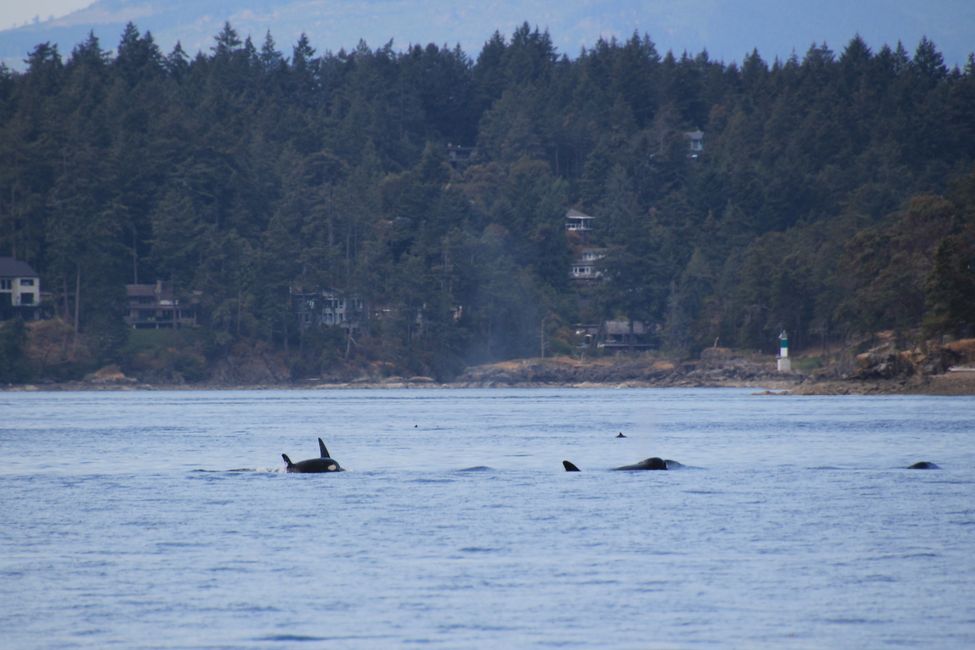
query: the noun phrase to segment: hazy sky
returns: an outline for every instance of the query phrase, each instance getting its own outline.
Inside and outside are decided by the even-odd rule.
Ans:
[[[15,26],[19,26],[31,20],[37,15],[42,21],[52,16],[58,17],[92,4],[93,0],[31,0],[27,2],[23,0],[0,0],[0,29],[5,29]]]
[[[474,56],[496,27],[506,36],[523,20],[550,30],[558,51],[574,57],[582,46],[592,46],[600,36],[626,38],[636,30],[649,33],[661,52],[669,50],[694,54],[706,48],[713,59],[740,61],[754,46],[767,61],[787,58],[793,51],[801,57],[812,43],[827,42],[838,54],[853,35],[859,33],[875,51],[883,44],[895,45],[900,39],[911,53],[922,35],[934,40],[949,65],[963,65],[975,45],[975,0],[519,0],[480,0],[469,3],[459,0],[317,0],[286,4],[275,2],[198,0],[209,7],[249,6],[257,9],[237,10],[231,16],[213,15],[187,16],[182,23],[170,16],[161,17],[169,0],[132,1],[126,10],[139,16],[118,18],[112,27],[97,29],[103,44],[112,49],[126,20],[134,20],[141,29],[150,28],[165,52],[180,38],[187,51],[207,50],[224,19],[229,19],[245,34],[252,32],[258,40],[269,27],[285,53],[301,31],[306,31],[319,52],[355,47],[360,36],[375,47],[394,37],[396,45],[439,40],[451,45],[457,43]],[[93,0],[0,0],[0,30],[22,25],[34,18],[60,17],[93,4]],[[2,54],[7,65],[18,65],[30,47],[42,38],[68,38],[38,31],[38,36],[24,36]],[[79,27],[71,42],[60,43],[62,52],[68,53],[84,34]],[[274,4],[274,11],[261,10]],[[91,20],[90,14],[78,20]]]

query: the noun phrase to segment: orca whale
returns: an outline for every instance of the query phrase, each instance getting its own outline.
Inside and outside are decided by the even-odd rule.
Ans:
[[[658,457],[651,457],[634,464],[613,468],[616,471],[656,470],[665,470],[678,468],[684,466],[676,461],[668,459],[662,459]],[[567,472],[581,471],[576,465],[567,460],[563,460],[563,466]]]
[[[320,450],[320,458],[304,460],[294,463],[291,460],[286,454],[282,454],[282,457],[287,464],[286,471],[296,473],[322,473],[344,471],[340,466],[338,462],[331,458],[329,453],[322,439],[318,438]]]
[[[644,470],[665,470],[669,469],[666,461],[658,457],[651,457],[634,464],[618,467],[614,470],[621,471]]]
[[[932,462],[926,461],[920,461],[911,465],[906,469],[941,469],[938,465]]]

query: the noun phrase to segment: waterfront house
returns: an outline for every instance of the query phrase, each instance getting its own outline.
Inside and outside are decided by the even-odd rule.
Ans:
[[[135,329],[177,329],[183,327],[195,327],[197,323],[197,300],[193,298],[187,301],[182,301],[176,297],[173,287],[170,283],[158,281],[154,284],[126,284],[127,308],[125,323]]]
[[[40,303],[40,278],[30,265],[23,261],[10,257],[0,257],[0,320],[11,318],[19,316],[25,320],[35,320],[38,316],[38,310]]]
[[[339,291],[331,289],[318,289],[308,291],[293,287],[290,290],[292,304],[299,324],[299,328],[303,331],[313,327],[340,327],[348,331],[356,331],[365,317],[365,308],[363,300],[356,296],[348,296]]]
[[[611,320],[604,322],[600,335],[599,348],[616,351],[648,349],[652,347],[649,330],[644,322],[636,320],[632,321],[626,320]]]

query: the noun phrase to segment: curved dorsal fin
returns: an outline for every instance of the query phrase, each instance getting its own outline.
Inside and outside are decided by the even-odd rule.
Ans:
[[[321,458],[330,458],[330,455],[322,439],[318,438],[319,447],[320,447]]]
[[[288,467],[291,467],[293,464],[289,457],[285,454],[282,454],[282,457],[286,463]]]
[[[563,466],[567,472],[576,472],[580,471],[578,467],[571,462],[567,460],[563,460]]]

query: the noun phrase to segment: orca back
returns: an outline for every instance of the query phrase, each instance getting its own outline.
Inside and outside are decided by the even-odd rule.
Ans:
[[[337,461],[331,458],[327,449],[322,439],[318,438],[320,453],[320,457],[301,461],[296,463],[291,461],[287,454],[281,454],[287,466],[285,471],[296,473],[327,473],[344,471]]]
[[[667,463],[662,459],[658,457],[651,457],[632,465],[629,465],[616,468],[616,470],[624,471],[643,470],[667,470],[668,468]]]

